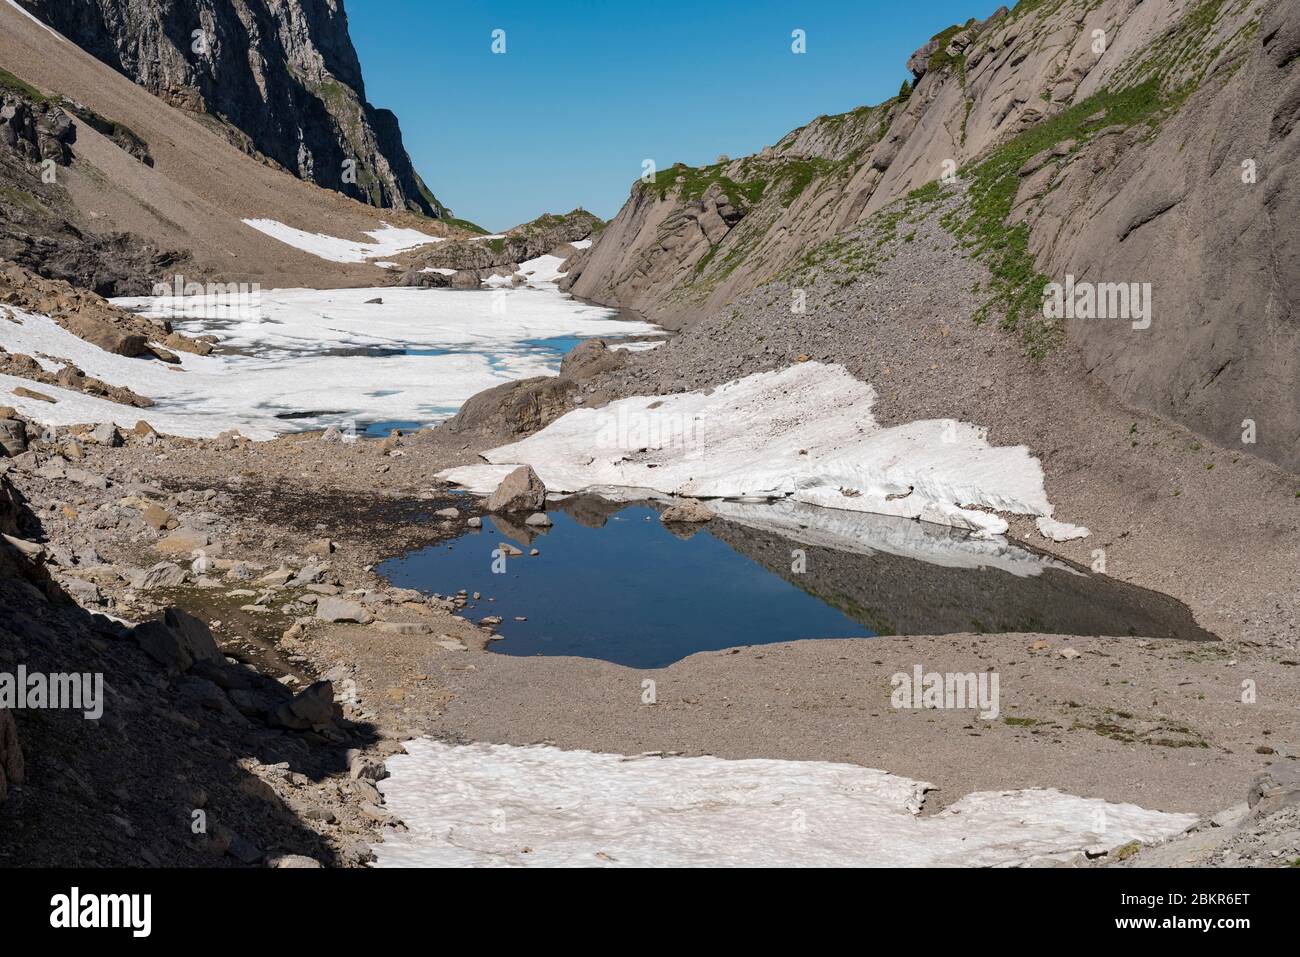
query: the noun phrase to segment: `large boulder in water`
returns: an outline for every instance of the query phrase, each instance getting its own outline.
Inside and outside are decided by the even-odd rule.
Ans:
[[[521,513],[533,513],[541,510],[545,507],[546,487],[530,466],[524,464],[505,477],[489,499],[487,507],[490,512]]]

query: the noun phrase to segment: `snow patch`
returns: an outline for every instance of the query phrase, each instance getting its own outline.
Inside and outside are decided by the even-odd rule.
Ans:
[[[1042,535],[1058,543],[1088,537],[1091,531],[1086,527],[1071,524],[1059,521],[1049,517],[1039,517],[1036,521],[1036,527]]]
[[[839,366],[811,362],[748,376],[707,391],[624,399],[600,409],[576,409],[527,439],[482,454],[494,468],[470,466],[444,471],[440,476],[487,495],[508,465],[530,464],[551,491],[574,492],[595,487],[623,487],[705,499],[786,498],[813,505],[918,519],[997,536],[1009,528],[999,512],[1051,518],[1054,509],[1046,497],[1042,467],[1025,446],[993,447],[986,440],[987,430],[958,420],[922,420],[895,427],[880,427],[871,414],[876,392]]]
[[[397,228],[383,222],[380,229],[364,232],[375,241],[367,243],[309,232],[291,227],[272,219],[244,219],[245,224],[279,241],[328,261],[342,263],[360,263],[405,252],[425,245],[447,241],[442,237],[434,237],[416,230]]]
[[[592,239],[588,238],[570,243],[574,248],[581,250],[586,249],[591,247],[593,243]]]
[[[917,817],[929,784],[855,765],[815,761],[727,760],[714,757],[633,757],[553,748],[482,744],[460,746],[424,739],[406,743],[406,754],[387,759],[391,776],[379,784],[387,806],[410,830],[388,834],[374,849],[379,866],[891,866],[1012,866],[1047,860],[1067,860],[1087,848],[1113,849],[1131,841],[1156,842],[1187,830],[1198,818],[1040,789],[972,793],[932,817]]]

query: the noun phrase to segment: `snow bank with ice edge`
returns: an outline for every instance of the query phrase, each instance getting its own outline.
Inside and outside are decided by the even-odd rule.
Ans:
[[[1083,850],[1113,849],[1131,841],[1154,842],[1179,834],[1197,821],[1195,815],[1167,813],[1040,789],[972,793],[933,816],[917,817],[929,784],[855,765],[813,761],[727,760],[714,757],[632,757],[553,748],[482,744],[458,746],[421,738],[406,744],[407,753],[387,759],[391,777],[380,783],[387,808],[406,822],[408,832],[390,832],[374,849],[379,866],[1017,866],[1043,860],[1067,860]]]
[[[467,398],[499,383],[558,372],[558,358],[539,349],[529,341],[566,336],[590,337],[652,334],[663,331],[650,324],[615,319],[612,310],[581,304],[552,287],[503,290],[497,293],[403,288],[263,291],[255,311],[237,296],[118,299],[116,303],[151,317],[168,319],[188,334],[212,333],[220,337],[222,348],[239,353],[203,357],[182,353],[180,366],[113,355],[71,334],[46,317],[10,308],[0,308],[0,347],[32,356],[52,371],[71,361],[89,375],[156,400],[154,408],[138,409],[20,379],[2,380],[0,404],[11,405],[36,421],[54,425],[110,421],[127,428],[143,418],[168,435],[208,436],[236,428],[251,438],[264,439],[281,432],[354,419],[369,421],[435,421],[452,415]],[[59,399],[53,404],[11,395],[21,385]],[[325,413],[314,418],[283,420],[277,414]]]
[[[995,511],[1029,515],[1052,521],[1053,508],[1046,496],[1041,465],[1024,446],[992,447],[986,440],[987,430],[958,420],[926,420],[885,428],[871,417],[876,392],[839,366],[807,361],[781,370],[750,375],[707,391],[623,399],[600,409],[577,409],[522,441],[482,453],[489,465],[455,468],[439,475],[486,495],[513,466],[530,464],[550,491],[572,492],[599,487],[634,488],[705,499],[782,498],[819,506],[912,518],[989,534],[1002,534],[1009,526]],[[1088,530],[1053,522],[1039,531],[1077,537],[1088,535]]]

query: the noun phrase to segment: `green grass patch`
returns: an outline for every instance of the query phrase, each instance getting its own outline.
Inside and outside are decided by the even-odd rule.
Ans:
[[[947,215],[942,222],[991,272],[986,299],[973,316],[978,323],[998,314],[1003,328],[1019,335],[1031,357],[1043,358],[1062,340],[1062,323],[1042,316],[1042,295],[1049,278],[1037,271],[1029,247],[1029,226],[1025,223],[1007,224],[1019,185],[1019,170],[1031,156],[1069,140],[1086,141],[1095,130],[1110,125],[1132,126],[1145,122],[1154,126],[1171,100],[1162,94],[1158,81],[1151,80],[1119,92],[1103,91],[1030,128],[963,171],[970,180],[968,205]],[[1105,115],[1097,121],[1088,120],[1099,112]]]
[[[488,230],[469,220],[453,217],[443,218],[443,222],[451,226],[465,230],[478,235],[488,235]]]
[[[43,104],[50,102],[50,98],[29,84],[0,67],[0,90],[7,90],[32,101]]]
[[[764,179],[753,179],[736,182],[722,172],[730,163],[719,163],[704,167],[690,167],[678,162],[667,169],[657,171],[653,183],[638,182],[639,187],[657,192],[660,199],[666,199],[669,193],[675,191],[685,201],[698,200],[714,184],[720,184],[729,197],[743,199],[751,204],[757,203],[766,189],[767,183]]]

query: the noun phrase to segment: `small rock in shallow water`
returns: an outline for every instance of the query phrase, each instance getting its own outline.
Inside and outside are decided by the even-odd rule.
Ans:
[[[538,512],[530,515],[525,521],[526,525],[532,527],[550,527],[553,523],[547,514],[543,512]]]

